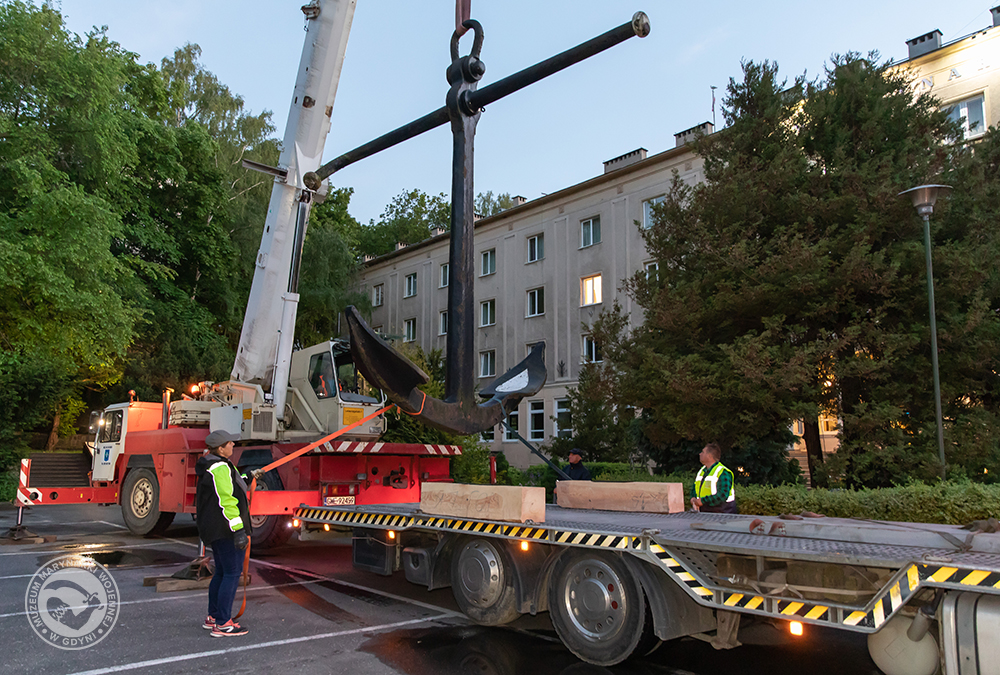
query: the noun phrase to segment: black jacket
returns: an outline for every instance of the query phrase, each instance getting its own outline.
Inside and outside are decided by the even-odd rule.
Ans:
[[[584,466],[582,462],[579,462],[575,464],[570,463],[563,471],[573,480],[591,480],[592,478],[588,469]]]
[[[229,461],[217,455],[207,453],[198,460],[195,470],[198,480],[196,496],[196,518],[200,539],[208,544],[220,539],[228,538],[232,539],[236,531],[243,530],[250,536],[251,527],[246,483]]]

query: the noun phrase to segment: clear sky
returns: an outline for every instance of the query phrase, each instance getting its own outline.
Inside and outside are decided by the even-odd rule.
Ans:
[[[669,2],[655,0],[472,0],[472,16],[483,24],[485,35],[482,58],[488,68],[481,87],[628,21],[637,9],[649,14],[652,30],[648,38],[631,40],[491,105],[479,122],[476,143],[475,191],[507,192],[533,199],[601,174],[604,161],[644,146],[652,154],[674,147],[674,134],[712,119],[712,85],[718,86],[716,114],[721,126],[721,101],[729,78],[741,78],[740,60],[775,60],[786,77],[820,75],[831,54],[876,50],[886,59],[905,59],[907,40],[939,28],[947,42],[993,24],[989,9],[1000,0],[841,0],[835,3],[810,0],[771,0],[767,2]],[[140,56],[140,62],[157,62],[188,41],[202,46],[202,64],[244,99],[250,111],[272,110],[279,138],[284,128],[304,35],[303,0],[56,0],[71,31],[83,34],[93,26],[107,25],[109,36]],[[328,160],[443,105],[454,12],[454,0],[358,0],[324,158]],[[450,190],[451,131],[443,127],[334,174],[333,185],[355,188],[350,212],[363,223],[377,218],[393,196],[414,187],[434,194]],[[459,51],[467,53],[472,39],[465,37]]]

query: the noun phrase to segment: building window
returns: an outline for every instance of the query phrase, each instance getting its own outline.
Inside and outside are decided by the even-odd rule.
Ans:
[[[383,305],[384,299],[384,284],[378,284],[373,287],[372,292],[372,303],[373,307],[379,307]]]
[[[411,273],[413,274],[406,275],[404,281],[404,292],[403,297],[406,298],[415,296],[417,292],[417,273]]]
[[[510,428],[504,427],[504,441],[510,442],[519,440],[516,434],[519,430],[519,415],[517,410],[508,414],[507,422]]]
[[[963,132],[963,138],[968,139],[979,137],[985,133],[986,129],[984,114],[984,98],[982,94],[951,105],[947,110],[950,120],[959,124]]]
[[[581,221],[581,249],[601,242],[601,226],[599,217],[594,217],[589,219]]]
[[[481,433],[481,439],[486,442],[493,442],[495,439],[495,434],[494,427],[490,427],[490,428],[482,432]]]
[[[544,423],[545,419],[544,412],[544,401],[531,401],[529,404],[529,440],[536,441],[540,441],[544,440]]]
[[[496,372],[496,354],[495,350],[487,350],[479,353],[480,359],[480,377],[494,377]]]
[[[496,322],[496,315],[495,300],[491,299],[481,303],[481,316],[480,327],[484,327],[494,325]]]
[[[572,420],[570,408],[570,402],[568,398],[564,398],[555,400],[555,426],[554,433],[557,437],[564,438],[571,437],[573,432],[572,427]]]
[[[645,272],[647,280],[654,280],[658,277],[659,263],[654,261],[645,264]]]
[[[448,333],[449,321],[449,314],[447,310],[445,310],[440,312],[439,317],[439,335],[445,335]]]
[[[446,263],[440,265],[440,278],[439,287],[443,288],[448,286],[450,282],[450,265]]]
[[[544,258],[544,234],[539,234],[528,238],[528,255],[527,262],[534,262]]]
[[[412,342],[416,340],[416,319],[414,318],[404,320],[403,333],[403,342]]]
[[[652,227],[654,223],[654,218],[653,207],[661,203],[665,200],[665,196],[660,196],[643,202],[643,228],[648,229]]]
[[[581,306],[597,304],[602,303],[602,279],[601,274],[581,278]]]
[[[488,249],[490,250],[483,251],[481,255],[481,277],[496,273],[496,253],[495,249]]]
[[[597,363],[602,362],[603,359],[600,347],[599,345],[590,334],[583,336],[583,361],[589,363]]]
[[[538,316],[544,314],[545,309],[544,302],[544,288],[538,288],[527,291],[527,316],[529,317]]]
[[[383,335],[383,327],[384,326],[380,325],[379,326],[375,326],[372,328],[373,332],[377,335]]]

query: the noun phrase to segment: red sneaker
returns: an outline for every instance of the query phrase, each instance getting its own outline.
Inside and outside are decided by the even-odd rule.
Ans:
[[[203,624],[203,628],[210,630],[214,629],[216,625],[216,621],[213,616],[208,615]]]

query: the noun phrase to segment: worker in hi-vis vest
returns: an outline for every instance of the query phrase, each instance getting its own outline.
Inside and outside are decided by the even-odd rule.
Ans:
[[[692,492],[691,504],[694,511],[721,513],[739,513],[735,497],[733,472],[721,463],[721,448],[716,442],[710,442],[700,452],[699,459],[702,465],[696,476]]]

